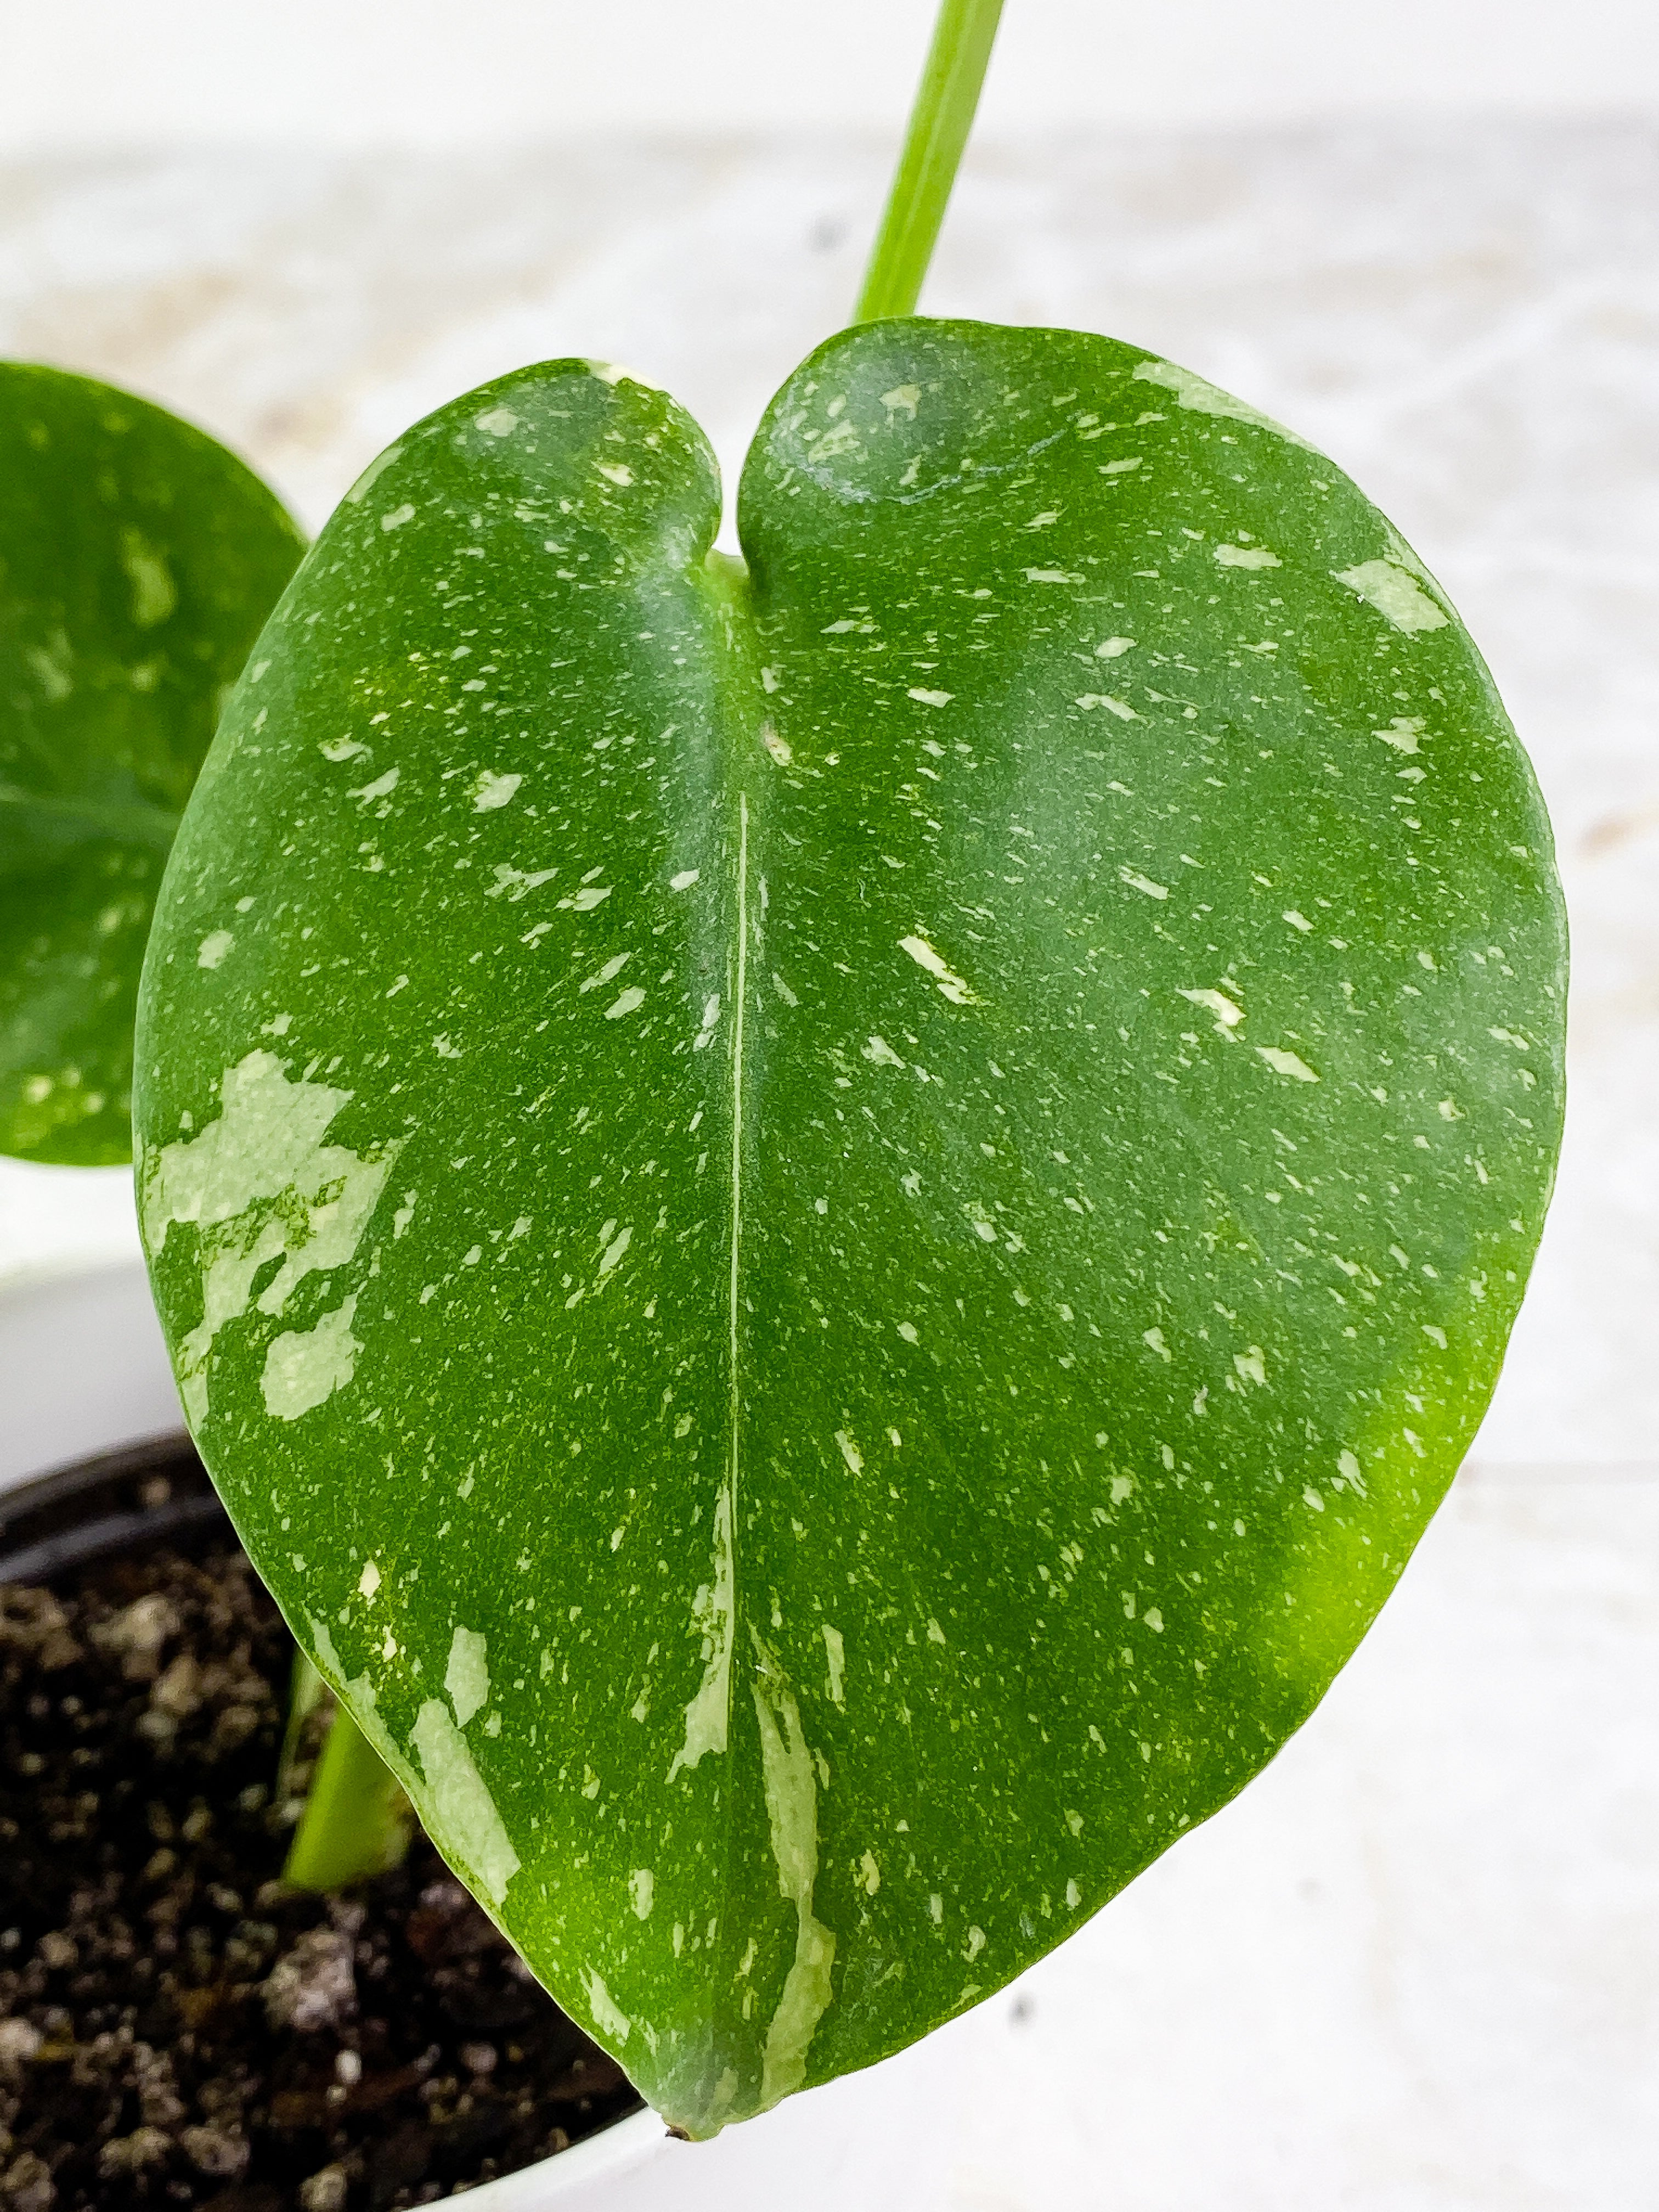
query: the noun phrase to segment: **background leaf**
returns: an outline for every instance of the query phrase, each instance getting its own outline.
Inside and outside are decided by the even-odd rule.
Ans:
[[[223,697],[300,556],[304,541],[275,499],[241,463],[202,433],[129,394],[58,369],[0,362],[0,1151],[75,1165],[119,1163],[131,1157],[130,1101],[132,1029],[138,976],[155,893],[184,804],[207,750]]]
[[[1486,1405],[1537,1237],[1559,1133],[1564,933],[1545,818],[1530,774],[1472,645],[1407,548],[1329,462],[1184,371],[1097,337],[907,320],[838,337],[792,378],[762,426],[739,501],[751,578],[707,552],[719,507],[707,447],[661,394],[570,362],[509,377],[421,424],[358,487],[311,555],[233,703],[169,873],[143,1006],[141,1214],[191,1423],[262,1570],[455,1861],[546,1979],[670,2117],[701,2133],[906,2042],[1017,1973],[1244,1783],[1310,1711],[1399,1575]]]

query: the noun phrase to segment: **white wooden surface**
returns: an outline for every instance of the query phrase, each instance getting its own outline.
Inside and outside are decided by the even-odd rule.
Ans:
[[[1448,585],[1487,653],[1551,799],[1575,927],[1571,1127],[1555,1212],[1499,1395],[1468,1469],[1378,1628],[1308,1729],[1259,1784],[1019,1985],[851,2091],[830,2090],[757,2129],[801,2127],[819,2101],[890,2136],[889,2212],[1648,2212],[1659,2200],[1659,132],[1639,125],[1415,122],[1236,134],[1005,136],[977,154],[960,192],[927,303],[937,310],[1104,329],[1169,353],[1299,426],[1366,484]],[[316,525],[364,462],[417,414],[500,369],[564,351],[617,357],[677,391],[733,465],[769,390],[846,309],[887,162],[877,141],[829,136],[398,156],[270,149],[0,161],[0,354],[58,360],[154,393],[237,443]],[[0,1173],[0,1273],[134,1249],[124,1178]],[[702,2171],[742,2199],[743,2130]]]

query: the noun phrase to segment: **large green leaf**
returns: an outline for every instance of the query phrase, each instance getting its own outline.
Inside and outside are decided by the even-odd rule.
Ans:
[[[130,1094],[134,1007],[143,950],[167,855],[225,695],[299,558],[303,542],[274,498],[242,464],[203,434],[134,397],[58,369],[0,362],[0,1151],[40,1160],[99,1165],[131,1157]]]
[[[441,411],[377,463],[326,527],[258,648],[190,807],[159,915],[142,1008],[141,1212],[191,1422],[263,1573],[453,1857],[547,1982],[673,2120],[702,2133],[908,2041],[1018,1972],[1240,1787],[1307,1716],[1394,1583],[1463,1452],[1492,1386],[1548,1196],[1560,1114],[1564,936],[1547,826],[1529,770],[1468,638],[1400,538],[1328,461],[1184,371],[1097,337],[902,321],[836,338],[789,380],[757,436],[739,507],[750,574],[708,552],[719,500],[708,447],[667,398],[580,362],[526,369]]]

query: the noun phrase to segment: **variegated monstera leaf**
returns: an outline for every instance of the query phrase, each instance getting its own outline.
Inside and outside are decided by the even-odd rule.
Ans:
[[[185,821],[149,958],[141,1026],[142,1209],[155,1285],[196,1436],[288,1617],[408,1787],[435,1838],[544,1979],[673,2121],[702,2134],[911,2040],[1017,1974],[1239,1789],[1309,1714],[1390,1589],[1458,1463],[1492,1387],[1548,1196],[1561,1109],[1563,919],[1540,797],[1480,658],[1433,582],[1378,512],[1320,454],[1177,367],[1093,336],[906,320],[833,340],[777,396],[744,474],[740,562],[712,552],[720,495],[705,441],[663,394],[575,361],[511,375],[418,424],[349,494],[257,647]]]

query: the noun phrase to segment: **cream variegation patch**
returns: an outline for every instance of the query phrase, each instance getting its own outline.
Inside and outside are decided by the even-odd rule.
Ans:
[[[174,1345],[174,1370],[187,1417],[194,1426],[208,1414],[215,1341],[222,1329],[254,1308],[263,1316],[279,1316],[297,1286],[313,1273],[344,1267],[356,1254],[404,1140],[393,1140],[369,1156],[325,1141],[327,1129],[354,1094],[349,1091],[286,1074],[283,1063],[270,1052],[256,1049],[224,1073],[220,1083],[221,1115],[197,1133],[141,1153],[137,1181],[141,1232],[151,1259],[160,1257],[175,1225],[197,1231],[203,1318]],[[350,1313],[343,1305],[306,1335],[289,1332],[269,1346],[264,1381],[268,1411],[292,1419],[349,1379],[359,1346],[349,1337]],[[281,1263],[255,1298],[254,1281],[273,1260]]]

